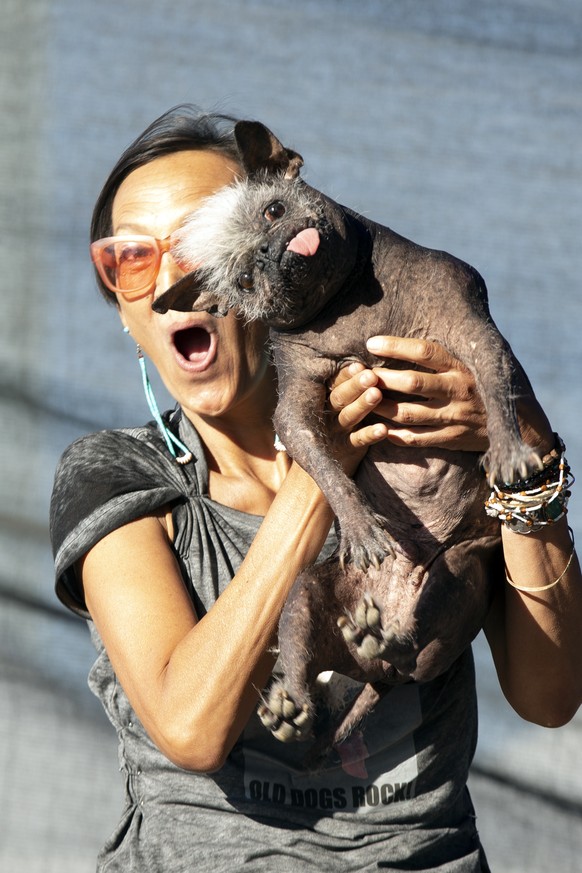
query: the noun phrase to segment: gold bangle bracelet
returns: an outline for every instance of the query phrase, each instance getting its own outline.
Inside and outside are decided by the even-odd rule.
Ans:
[[[506,580],[513,588],[521,592],[530,593],[542,592],[551,589],[560,582],[568,570],[572,562],[575,550],[575,544],[572,530],[569,528],[572,539],[572,550],[566,565],[562,572],[555,581],[543,586],[524,586],[518,585],[511,580],[506,569]]]

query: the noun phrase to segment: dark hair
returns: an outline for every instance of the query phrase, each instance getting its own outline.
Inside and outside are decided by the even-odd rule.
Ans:
[[[227,115],[203,112],[192,104],[180,104],[157,118],[123,153],[111,171],[98,197],[93,211],[90,234],[91,242],[112,235],[112,209],[115,196],[123,180],[134,170],[164,155],[185,150],[214,150],[238,162],[239,158],[233,134],[235,118]],[[99,290],[108,302],[116,303],[115,295],[103,284],[96,272]]]

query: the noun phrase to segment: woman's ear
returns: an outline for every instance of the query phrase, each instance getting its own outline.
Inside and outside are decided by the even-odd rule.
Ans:
[[[122,324],[123,332],[127,334],[130,332],[128,326],[126,325],[123,313],[118,305],[117,309],[120,320]]]

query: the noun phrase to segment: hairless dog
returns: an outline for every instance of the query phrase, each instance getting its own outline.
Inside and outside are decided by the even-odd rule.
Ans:
[[[346,739],[393,684],[430,680],[449,667],[481,629],[491,601],[492,565],[499,560],[499,524],[483,511],[489,486],[479,467],[482,459],[490,481],[510,482],[540,467],[539,455],[522,442],[515,410],[515,398],[531,390],[525,375],[490,317],[485,284],[475,269],[447,253],[427,249],[339,205],[301,179],[302,156],[283,146],[270,130],[258,122],[241,120],[234,128],[245,177],[213,195],[194,212],[176,235],[172,252],[189,273],[154,301],[153,309],[207,310],[218,317],[233,309],[247,320],[263,320],[268,326],[280,386],[274,426],[287,451],[319,484],[335,514],[339,529],[339,548],[335,557],[304,570],[292,589],[279,624],[280,675],[266,691],[259,711],[264,724],[281,740],[316,738],[310,759],[315,767],[330,748]],[[490,448],[483,459],[471,452],[403,447],[384,441],[369,449],[353,480],[344,474],[329,449],[333,419],[326,408],[328,384],[341,367],[355,360],[370,368],[387,364],[367,350],[366,341],[371,335],[388,334],[437,340],[472,371],[486,409]],[[317,710],[314,689],[318,674],[332,669],[362,683],[331,722]]]

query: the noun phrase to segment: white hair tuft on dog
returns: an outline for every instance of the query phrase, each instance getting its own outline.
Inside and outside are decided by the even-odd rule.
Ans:
[[[283,221],[289,222],[290,232],[303,223],[306,215],[316,216],[321,208],[301,179],[287,180],[281,176],[265,175],[264,180],[256,177],[241,179],[221,189],[203,201],[197,209],[189,215],[173,236],[172,253],[183,269],[196,272],[200,284],[210,293],[214,293],[230,309],[235,309],[246,318],[252,321],[266,317],[274,302],[258,294],[242,293],[238,280],[242,274],[256,272],[257,256],[267,241],[265,212],[268,206],[278,200],[284,201],[287,209]]]
[[[240,253],[233,249],[232,234],[228,233],[233,218],[237,213],[239,204],[244,198],[245,181],[238,181],[233,184],[221,189],[216,193],[203,201],[199,208],[189,215],[182,226],[176,233],[177,242],[173,244],[173,250],[178,261],[191,269],[202,269],[216,275],[217,269],[222,272],[226,263],[236,261]]]

